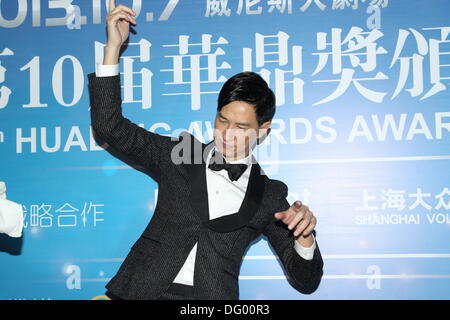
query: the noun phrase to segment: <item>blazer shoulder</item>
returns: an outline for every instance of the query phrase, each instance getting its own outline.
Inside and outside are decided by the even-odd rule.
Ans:
[[[267,178],[266,182],[266,186],[269,186],[269,189],[272,194],[277,198],[283,198],[287,197],[288,191],[288,187],[284,182],[280,180]]]
[[[192,143],[205,146],[211,143],[206,144],[201,141],[196,137],[192,134],[187,131],[183,131],[181,132],[180,132],[178,137],[177,138],[178,140],[183,141],[189,141]]]

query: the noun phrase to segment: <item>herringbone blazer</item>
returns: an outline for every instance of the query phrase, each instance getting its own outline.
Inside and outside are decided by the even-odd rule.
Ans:
[[[263,234],[274,249],[290,284],[301,293],[309,294],[316,290],[323,274],[323,262],[317,241],[313,259],[308,261],[295,252],[293,234],[282,221],[276,220],[273,214],[291,207],[286,199],[288,189],[285,183],[267,177],[257,162],[252,165],[247,191],[238,212],[209,220],[204,156],[186,155],[192,160],[179,163],[172,161],[174,151],[183,143],[189,143],[194,150],[208,151],[214,145],[214,141],[204,144],[186,132],[175,138],[153,133],[133,123],[122,115],[122,104],[120,75],[103,77],[98,77],[91,72],[88,76],[91,121],[95,136],[145,169],[158,184],[157,204],[150,222],[132,247],[116,274],[105,286],[109,291],[123,299],[156,299],[171,285],[193,247],[198,241],[194,272],[194,299],[239,299],[238,277],[244,253],[252,242]]]

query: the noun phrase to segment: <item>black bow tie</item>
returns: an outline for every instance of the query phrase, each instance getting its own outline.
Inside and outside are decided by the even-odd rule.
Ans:
[[[240,176],[244,173],[248,166],[247,164],[239,163],[234,164],[226,163],[225,158],[224,160],[222,156],[222,161],[219,161],[219,163],[212,161],[214,159],[215,155],[215,151],[214,150],[209,166],[208,164],[208,168],[215,171],[219,171],[223,169],[227,170],[230,180],[234,181],[238,180]]]

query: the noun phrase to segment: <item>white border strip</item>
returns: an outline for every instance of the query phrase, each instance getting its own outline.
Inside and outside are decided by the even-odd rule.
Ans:
[[[378,275],[356,274],[350,274],[346,275],[323,275],[321,279],[450,279],[450,274],[382,274]],[[239,276],[239,280],[285,280],[287,276],[281,275],[269,276],[265,276]],[[81,280],[83,282],[107,282],[111,280],[111,278],[86,278]]]
[[[333,255],[323,255],[323,259],[374,259],[372,258],[381,259],[388,259],[395,258],[393,259],[401,258],[399,259],[406,258],[450,258],[450,253],[435,254],[421,253],[416,254],[357,254],[337,255],[339,254]]]
[[[442,156],[416,156],[394,157],[380,157],[358,158],[349,158],[321,159],[299,160],[286,160],[268,161],[264,161],[258,162],[262,165],[272,165],[281,164],[285,165],[298,164],[303,164],[326,163],[344,163],[367,162],[376,162],[399,161],[409,161],[432,160],[450,160],[450,155],[444,155]]]
[[[401,259],[416,258],[420,259],[435,258],[450,258],[450,253],[432,254],[434,253],[418,253],[412,254],[409,253],[405,254],[340,254],[322,255],[322,258],[326,260],[327,259]],[[100,258],[98,259],[77,259],[74,261],[78,263],[97,262],[123,262],[125,258]],[[243,256],[243,260],[275,260],[279,258],[273,255],[248,255],[244,257]]]
[[[321,279],[450,279],[450,274],[385,274],[377,275],[355,274],[351,274],[347,275],[323,275]],[[286,276],[239,276],[239,280],[273,280],[286,279]]]
[[[257,162],[261,165],[286,165],[307,164],[340,163],[347,163],[370,162],[377,162],[400,161],[410,161],[433,160],[450,160],[450,155],[445,155],[443,156],[423,156],[389,157],[354,158],[317,159],[301,160],[287,160],[265,161]],[[134,167],[127,165],[119,165],[115,166],[98,166],[80,167],[58,168],[54,168],[61,170],[113,170],[111,169],[121,170],[134,169]],[[140,168],[138,165],[136,168]]]
[[[450,253],[435,254],[427,253],[407,254],[340,254],[322,255],[323,259],[380,259],[392,259],[413,258],[450,258]],[[247,260],[273,260],[279,258],[272,255],[263,255],[261,256],[246,256],[242,259]]]

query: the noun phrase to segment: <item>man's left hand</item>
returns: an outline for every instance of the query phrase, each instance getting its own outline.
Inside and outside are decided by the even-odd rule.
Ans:
[[[297,200],[287,210],[275,213],[275,218],[283,221],[287,225],[289,230],[294,230],[294,236],[297,237],[300,235],[304,238],[309,238],[316,225],[317,220],[312,211],[310,211],[308,206],[303,205],[301,201]]]

